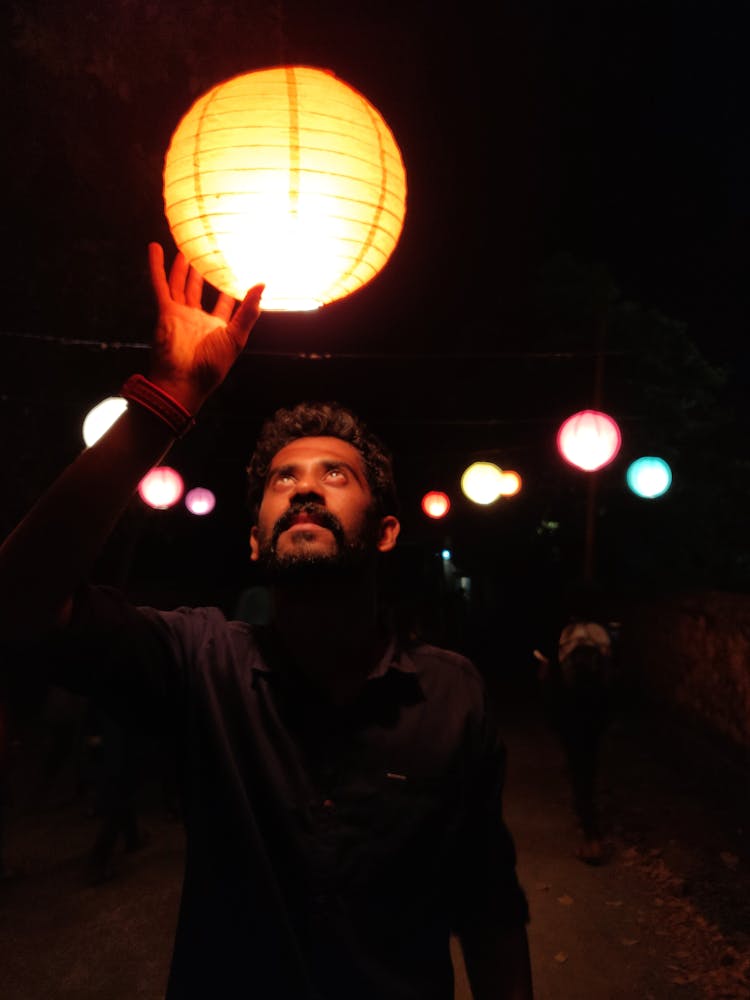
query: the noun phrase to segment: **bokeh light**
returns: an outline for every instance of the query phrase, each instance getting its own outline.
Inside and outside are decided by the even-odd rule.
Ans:
[[[496,501],[502,492],[502,470],[494,463],[479,461],[471,464],[464,472],[461,479],[461,489],[465,496],[473,502],[482,505],[488,505]]]
[[[562,423],[557,435],[557,447],[563,458],[571,464],[585,471],[595,471],[609,464],[619,451],[621,444],[621,432],[615,420],[603,412],[589,409],[577,412]]]
[[[520,491],[522,483],[521,477],[517,472],[510,470],[503,470],[501,481],[501,496],[506,497],[510,497],[515,495]]]
[[[88,448],[92,445],[111,427],[127,408],[127,401],[122,397],[116,396],[104,399],[90,410],[83,421],[82,430],[83,440]]]
[[[138,487],[138,492],[144,503],[153,508],[163,510],[174,506],[180,499],[183,494],[184,486],[182,478],[176,470],[168,466],[160,466],[152,469],[142,479]]]
[[[448,512],[451,506],[449,498],[447,494],[441,491],[430,491],[423,496],[421,503],[422,510],[426,516],[435,519],[439,519],[445,516]]]
[[[210,513],[214,510],[216,503],[216,498],[214,494],[210,489],[203,487],[195,487],[188,492],[185,497],[185,505],[189,512],[197,516],[204,516]]]
[[[647,499],[653,499],[661,496],[669,490],[672,482],[672,473],[669,464],[664,460],[655,456],[643,456],[632,463],[628,468],[626,475],[626,482],[631,491],[639,497]]]

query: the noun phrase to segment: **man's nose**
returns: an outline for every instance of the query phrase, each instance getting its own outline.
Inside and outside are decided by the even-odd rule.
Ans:
[[[294,491],[290,498],[290,505],[293,504],[297,506],[301,506],[308,503],[314,503],[325,507],[325,500],[323,496],[311,488],[303,481],[299,481],[296,486]]]

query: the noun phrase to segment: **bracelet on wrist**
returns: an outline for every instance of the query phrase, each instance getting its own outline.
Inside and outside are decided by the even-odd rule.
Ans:
[[[195,418],[186,408],[168,393],[147,379],[142,375],[136,374],[129,377],[125,382],[121,390],[121,395],[130,403],[134,403],[150,412],[168,426],[177,438],[182,437],[195,423]]]

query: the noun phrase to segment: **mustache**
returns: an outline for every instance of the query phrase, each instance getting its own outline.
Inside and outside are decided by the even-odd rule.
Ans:
[[[313,501],[306,501],[301,503],[293,503],[279,518],[274,525],[271,538],[271,543],[274,548],[281,533],[291,527],[297,517],[301,514],[307,515],[317,524],[329,530],[340,543],[345,543],[345,536],[343,526],[337,517],[320,504]]]

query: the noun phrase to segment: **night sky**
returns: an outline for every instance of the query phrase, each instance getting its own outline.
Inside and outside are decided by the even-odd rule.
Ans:
[[[265,315],[222,393],[209,404],[194,435],[175,450],[190,480],[220,483],[231,542],[217,543],[218,528],[204,529],[206,550],[225,554],[245,529],[239,503],[243,464],[260,420],[276,407],[306,397],[336,397],[364,414],[392,445],[402,486],[406,545],[439,547],[448,537],[468,572],[504,560],[508,572],[572,571],[580,541],[583,480],[555,457],[554,434],[562,418],[593,403],[595,348],[605,351],[602,405],[622,421],[623,453],[601,482],[602,574],[615,578],[733,588],[750,588],[750,571],[739,540],[748,480],[747,241],[748,203],[747,65],[738,3],[509,3],[472,7],[425,4],[219,2],[40,0],[7,5],[3,63],[6,100],[4,328],[0,343],[0,413],[9,484],[2,524],[9,527],[54,473],[80,449],[80,415],[143,365],[153,314],[145,268],[145,245],[152,238],[171,246],[161,199],[161,164],[173,127],[196,96],[224,78],[284,61],[325,67],[362,92],[385,116],[402,150],[410,186],[405,233],[385,270],[362,291],[313,315]],[[524,494],[503,513],[471,510],[458,494],[459,472],[473,457],[488,457],[523,474]],[[676,469],[672,495],[646,509],[624,493],[626,462],[659,447]],[[445,489],[456,499],[450,521],[426,526],[415,505],[428,487]],[[183,529],[175,518],[149,530],[174,545]],[[546,538],[543,522],[562,525],[555,539]]]

